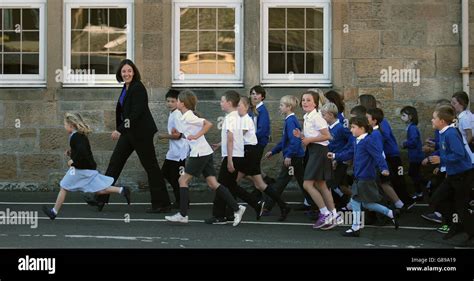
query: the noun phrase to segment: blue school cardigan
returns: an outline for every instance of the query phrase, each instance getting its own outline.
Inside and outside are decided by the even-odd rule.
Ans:
[[[284,128],[282,137],[280,141],[272,150],[272,155],[278,154],[281,151],[283,151],[283,157],[286,158],[300,157],[304,157],[305,152],[301,144],[301,139],[294,136],[293,134],[293,130],[296,129],[302,130],[300,124],[296,116],[292,115],[285,119]]]
[[[268,111],[265,106],[263,103],[263,105],[257,108],[258,116],[257,115],[256,134],[258,142],[258,145],[264,147],[268,144],[271,131],[270,124],[270,119]],[[252,112],[249,112],[249,114],[252,118],[254,117]]]
[[[441,167],[446,166],[446,172],[448,176],[457,174],[462,173],[468,170],[472,169],[471,159],[465,148],[463,140],[461,134],[457,128],[449,127],[445,132],[440,134],[440,148],[439,152],[441,160]]]
[[[329,130],[332,137],[332,141],[331,139],[328,146],[329,151],[335,153],[341,152],[347,144],[349,140],[349,136],[346,134],[345,129],[342,123],[337,123],[333,128],[329,127]]]
[[[397,142],[393,134],[392,130],[388,121],[384,118],[380,124],[380,127],[383,138],[383,143],[384,151],[387,157],[392,157],[401,155],[400,154]]]
[[[408,149],[408,154],[409,162],[414,163],[420,163],[424,158],[424,154],[422,150],[422,145],[421,136],[419,131],[416,125],[412,123],[410,123],[407,128],[407,140],[403,142],[402,147]]]

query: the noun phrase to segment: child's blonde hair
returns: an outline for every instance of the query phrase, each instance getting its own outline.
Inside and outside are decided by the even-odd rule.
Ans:
[[[196,110],[196,106],[198,101],[196,96],[193,91],[189,90],[184,90],[178,95],[178,99],[181,101],[188,110],[194,111]]]
[[[287,96],[283,96],[280,100],[280,104],[281,103],[290,108],[291,111],[294,112],[299,102],[297,98],[295,96],[289,95],[285,95]]]
[[[325,103],[321,109],[321,112],[325,113],[324,112],[333,114],[334,117],[337,118],[338,112],[339,112],[337,107],[336,104],[332,103]]]
[[[248,107],[249,114],[251,112],[255,116],[257,111],[256,110],[256,109],[252,104],[250,100],[251,99],[246,96],[241,96],[240,98],[240,102],[244,102],[242,103],[247,107]]]
[[[316,106],[316,110],[319,111],[322,106],[327,103],[327,100],[325,96],[324,97],[324,92],[320,89],[312,88],[314,89],[309,89],[303,92],[302,97],[305,95],[312,95],[314,102]]]
[[[92,131],[89,125],[86,124],[82,117],[79,113],[73,113],[67,112],[64,118],[65,122],[69,124],[75,128],[78,132],[85,135],[89,135]]]

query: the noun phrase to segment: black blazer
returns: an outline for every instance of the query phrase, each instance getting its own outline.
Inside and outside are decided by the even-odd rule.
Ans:
[[[98,166],[94,160],[89,141],[87,137],[83,134],[77,132],[71,137],[70,141],[71,153],[71,158],[73,161],[72,167],[73,166],[78,169],[83,169],[96,170]]]
[[[148,105],[148,95],[145,86],[139,81],[135,81],[130,84],[123,102],[123,107],[118,101],[116,108],[116,130],[122,134],[125,133],[129,133],[138,138],[143,138],[151,135],[152,136],[158,131]],[[128,129],[127,124],[126,120],[128,120]]]

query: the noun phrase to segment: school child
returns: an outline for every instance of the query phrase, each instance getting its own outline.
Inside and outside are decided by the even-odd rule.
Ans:
[[[382,175],[389,176],[388,166],[382,154],[383,150],[381,145],[377,141],[373,140],[371,134],[371,128],[366,117],[354,117],[350,119],[351,131],[356,139],[354,145],[354,149],[352,152],[336,154],[332,153],[328,153],[328,158],[340,161],[346,161],[353,158],[354,164],[354,182],[352,188],[352,195],[351,204],[353,212],[353,222],[351,228],[342,233],[343,236],[350,237],[359,237],[361,227],[361,208],[363,207],[369,210],[380,213],[390,218],[394,224],[397,230],[399,226],[399,213],[398,209],[392,210],[382,205],[377,203],[382,197],[378,191],[376,180],[376,167],[381,170]]]
[[[458,121],[458,127],[462,135],[467,142],[472,152],[474,152],[474,140],[473,136],[474,124],[474,116],[468,108],[469,104],[469,99],[468,95],[464,92],[456,92],[452,97],[451,104],[454,108],[456,112]]]
[[[338,117],[338,107],[333,103],[326,103],[321,110],[323,118],[327,121],[332,138],[329,143],[328,148],[330,152],[339,153],[343,150],[348,143],[349,139],[345,132],[343,124]],[[334,176],[332,180],[328,181],[328,187],[330,187],[333,192],[334,200],[335,198],[336,208],[338,209],[347,204],[351,194],[349,189],[345,185],[345,181],[348,165],[341,161],[333,161]]]
[[[250,100],[246,97],[241,97],[238,106],[238,112],[242,119],[242,123],[244,147],[244,164],[239,171],[237,181],[238,182],[245,176],[250,176],[255,185],[255,187],[266,195],[279,205],[281,212],[281,214],[278,221],[285,221],[291,209],[280,197],[281,191],[275,189],[275,184],[267,185],[263,179],[260,169],[256,151],[257,139],[255,132],[255,126],[248,113],[251,106]],[[262,202],[262,212],[266,202]],[[300,172],[302,172],[301,168]]]
[[[83,192],[94,193],[98,195],[117,193],[123,195],[129,205],[131,196],[129,187],[121,187],[111,186],[114,181],[114,178],[100,174],[97,170],[97,165],[93,157],[90,144],[87,135],[91,134],[91,129],[84,121],[81,115],[77,113],[66,113],[64,120],[64,127],[69,136],[70,149],[64,153],[71,158],[67,163],[70,168],[60,183],[60,190],[55,204],[53,208],[49,208],[43,205],[42,211],[53,221],[58,214],[68,192]]]
[[[196,110],[197,98],[193,92],[187,90],[180,93],[178,97],[177,108],[182,113],[181,122],[178,123],[177,131],[183,135],[187,139],[190,149],[189,157],[187,159],[184,174],[179,177],[180,191],[180,211],[172,216],[166,216],[165,219],[171,222],[188,223],[188,215],[187,217],[189,196],[188,185],[193,177],[198,177],[202,174],[206,179],[208,186],[234,211],[234,217],[233,226],[237,226],[241,221],[246,208],[238,205],[236,201],[228,189],[217,181],[216,174],[213,163],[213,151],[211,147],[204,136],[212,126],[212,123],[202,118],[198,117],[192,112]]]
[[[397,142],[390,125],[387,119],[384,117],[380,124],[380,131],[383,137],[383,145],[387,163],[390,171],[390,181],[394,188],[397,194],[404,203],[402,210],[405,211],[409,211],[416,203],[408,193],[404,176],[404,174],[399,173],[399,169],[403,166],[401,161],[400,154]],[[367,110],[377,108],[377,102],[374,96],[369,94],[365,94],[358,97],[359,98],[360,105],[365,106]]]
[[[240,198],[255,210],[257,220],[260,219],[262,211],[262,203],[258,201],[255,197],[237,184],[238,171],[242,171],[245,165],[244,136],[244,130],[241,117],[238,112],[237,108],[240,100],[240,95],[235,91],[228,91],[221,98],[220,107],[226,114],[222,125],[221,134],[221,143],[214,146],[221,147],[221,154],[223,158],[218,177],[218,181],[224,183],[229,189],[233,196]],[[218,223],[226,217],[228,218],[232,215],[227,215],[225,203],[221,198],[215,197],[213,204],[212,217],[204,221],[209,224],[214,224]]]
[[[444,221],[449,226],[449,230],[442,239],[449,239],[462,232],[467,232],[471,240],[474,235],[474,220],[468,211],[469,205],[469,194],[472,187],[473,175],[473,161],[469,152],[467,142],[465,142],[461,133],[455,126],[450,125],[453,121],[455,117],[455,112],[452,106],[440,106],[434,111],[432,122],[434,128],[440,130],[440,145],[439,156],[431,156],[429,161],[433,164],[439,164],[446,167],[446,178],[433,195],[431,205],[440,210]]]
[[[382,146],[382,155],[385,160],[386,158],[385,152],[383,150],[383,141],[382,130],[380,126],[384,119],[383,117],[384,115],[382,110],[378,108],[374,108],[367,110],[366,116],[368,120],[369,124],[372,128],[371,138],[376,142],[376,145]],[[394,189],[390,183],[390,177],[382,175],[377,180],[384,192],[392,202],[395,206],[395,208],[399,209],[403,208],[404,204],[402,200],[401,201]]]
[[[316,229],[328,230],[334,228],[339,222],[338,215],[336,210],[331,192],[326,185],[326,181],[331,180],[333,175],[331,161],[325,156],[329,152],[328,147],[331,136],[329,131],[327,122],[323,119],[319,109],[324,96],[321,90],[317,89],[311,89],[304,92],[301,99],[301,106],[305,113],[304,120],[303,133],[298,129],[294,129],[294,136],[302,138],[302,142],[306,149],[307,158],[304,175],[304,187],[320,210],[319,218],[313,226]]]
[[[408,149],[409,169],[408,174],[414,183],[415,191],[413,198],[416,201],[422,201],[423,197],[423,192],[422,187],[425,183],[421,175],[421,163],[424,158],[424,154],[422,150],[422,146],[421,135],[417,127],[418,123],[418,116],[416,108],[411,106],[407,106],[401,109],[401,120],[407,124],[407,139],[403,142],[402,146],[404,149]]]
[[[167,106],[170,111],[167,126],[168,134],[158,134],[159,139],[169,139],[169,149],[162,167],[162,172],[165,178],[170,184],[172,187],[175,198],[175,202],[172,204],[172,208],[176,209],[180,209],[180,189],[178,181],[181,173],[185,166],[185,159],[187,158],[189,151],[189,147],[187,141],[178,134],[174,133],[182,116],[181,111],[177,109],[177,103],[179,91],[170,88],[166,95],[166,100]]]

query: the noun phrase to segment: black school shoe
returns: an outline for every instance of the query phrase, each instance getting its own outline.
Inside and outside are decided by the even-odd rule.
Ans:
[[[42,209],[43,213],[47,215],[51,220],[54,220],[55,219],[57,215],[53,213],[52,209],[47,207],[48,206],[43,206]]]
[[[278,220],[280,222],[284,221],[286,220],[289,213],[290,213],[291,209],[289,206],[284,207],[286,208],[281,209],[281,214]]]
[[[256,220],[259,221],[264,211],[265,201],[261,201],[259,202],[258,203],[256,209],[255,207],[256,216]]]
[[[360,229],[356,231],[351,228],[349,228],[349,229],[343,232],[342,231],[342,236],[347,237],[359,237],[360,235]]]
[[[459,234],[463,232],[464,232],[462,227],[457,224],[453,224],[450,228],[447,234],[444,235],[442,239],[445,240],[446,240],[450,239]]]
[[[392,221],[395,227],[395,230],[398,230],[399,228],[400,211],[399,209],[395,209],[393,210],[392,210],[394,218],[393,217]]]
[[[131,201],[131,192],[130,188],[124,186],[123,188],[122,186],[122,190],[121,195],[123,195],[124,196],[126,200],[128,205],[130,205]]]

